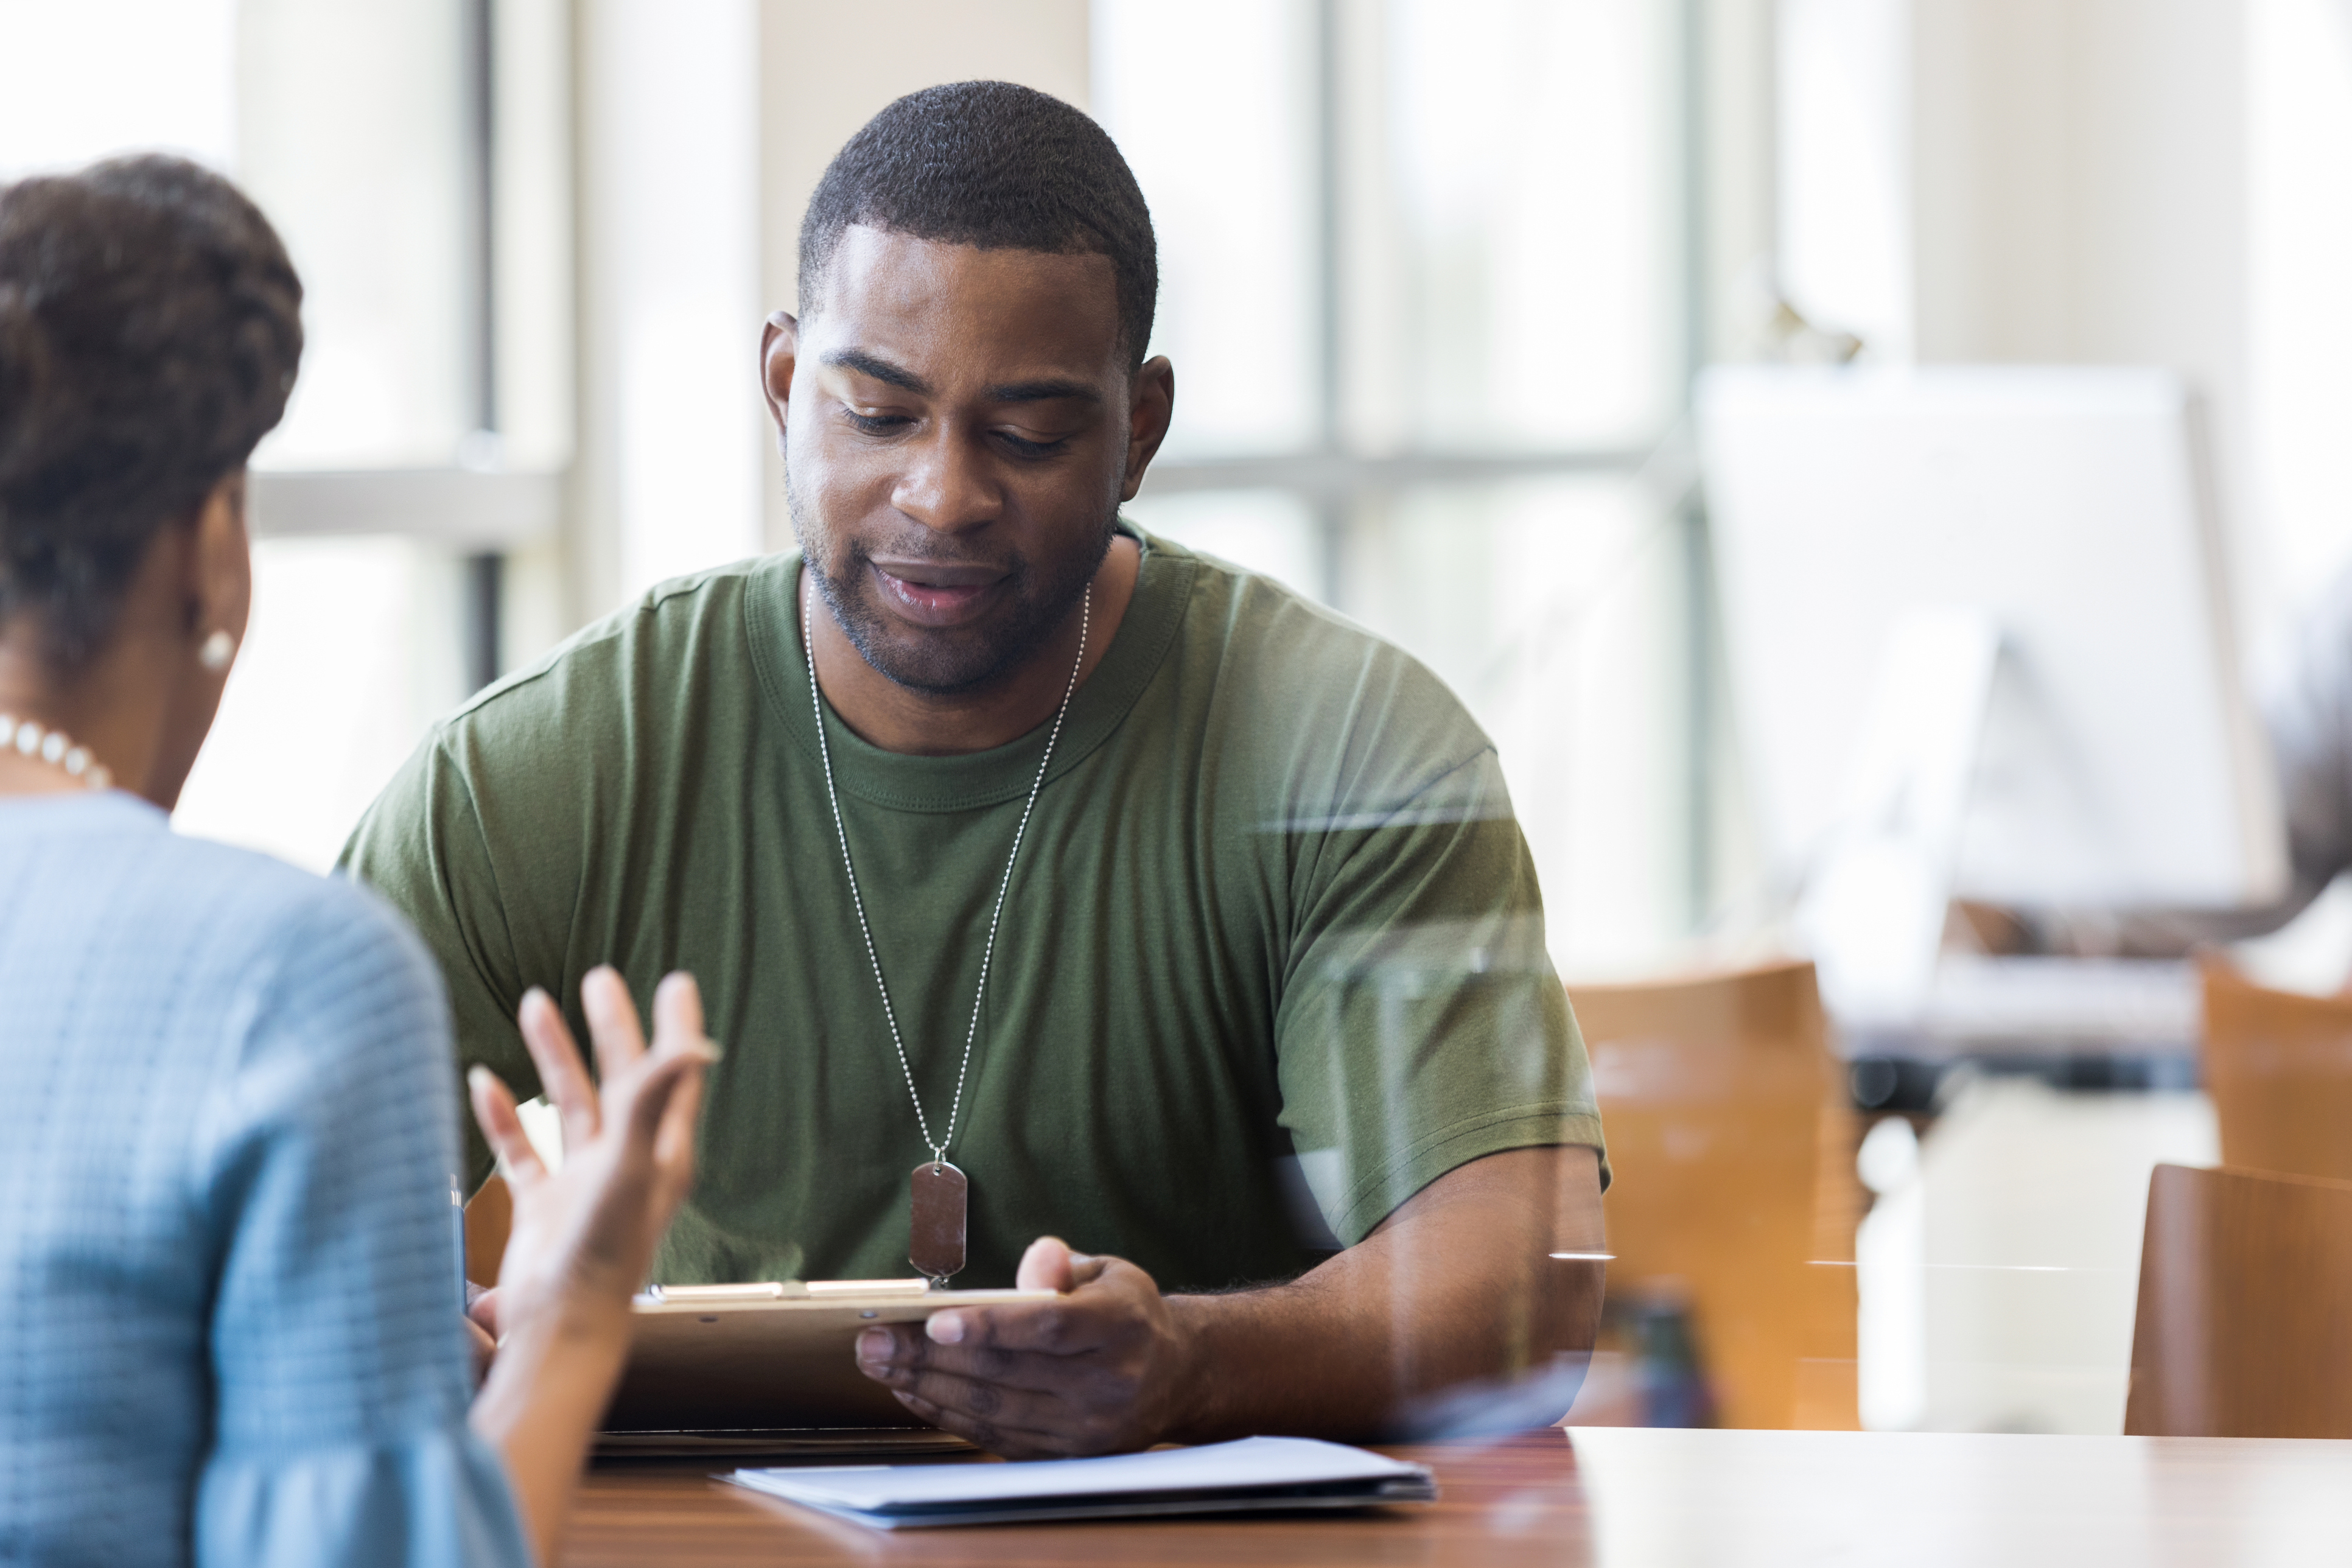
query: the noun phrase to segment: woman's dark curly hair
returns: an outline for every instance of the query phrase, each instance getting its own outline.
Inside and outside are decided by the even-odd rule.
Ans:
[[[72,175],[30,178],[0,189],[0,623],[33,616],[52,664],[68,672],[91,659],[108,638],[121,597],[151,541],[166,524],[190,519],[216,483],[245,464],[257,443],[281,417],[300,356],[300,285],[278,237],[257,208],[225,179],[182,159],[144,155],[104,162]]]

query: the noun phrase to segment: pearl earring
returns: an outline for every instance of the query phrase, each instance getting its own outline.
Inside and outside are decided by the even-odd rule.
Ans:
[[[206,670],[215,673],[226,671],[229,668],[236,650],[236,642],[226,629],[215,629],[203,641],[198,651],[199,661]]]

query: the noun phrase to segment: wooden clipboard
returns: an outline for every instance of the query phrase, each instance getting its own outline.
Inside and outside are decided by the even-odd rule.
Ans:
[[[929,1431],[883,1385],[865,1376],[856,1365],[854,1345],[859,1331],[876,1324],[921,1321],[942,1309],[1054,1299],[1051,1290],[940,1290],[919,1279],[655,1288],[635,1300],[631,1358],[603,1423],[607,1435],[772,1435],[781,1441],[795,1434]]]

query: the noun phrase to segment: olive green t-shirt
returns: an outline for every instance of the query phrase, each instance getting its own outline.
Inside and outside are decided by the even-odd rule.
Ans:
[[[1586,1056],[1545,951],[1536,877],[1487,740],[1444,686],[1410,657],[1267,579],[1140,534],[1136,595],[1107,654],[1074,699],[1013,871],[950,1157],[970,1175],[970,1287],[1009,1284],[1024,1245],[1042,1233],[1138,1262],[1168,1289],[1204,1289],[1294,1276],[1448,1170],[1502,1149],[1601,1141]],[[667,584],[478,696],[431,734],[358,826],[344,862],[411,918],[446,970],[463,1062],[488,1064],[526,1097],[538,1086],[512,1019],[527,986],[548,987],[581,1030],[577,986],[593,965],[616,964],[644,1005],[665,971],[692,971],[724,1056],[709,1077],[695,1191],[660,1250],[654,1278],[667,1283],[907,1275],[908,1173],[928,1156],[870,969],[826,798],[798,616],[798,555],[753,560]],[[950,1116],[989,917],[1047,728],[982,754],[922,758],[864,743],[827,710],[824,721],[856,877],[923,1104],[937,1130]],[[469,1126],[472,1176],[490,1163]]]

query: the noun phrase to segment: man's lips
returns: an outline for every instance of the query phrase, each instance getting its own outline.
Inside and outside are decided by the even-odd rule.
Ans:
[[[980,563],[962,564],[916,558],[877,557],[868,558],[877,570],[896,579],[927,588],[988,586],[1008,574],[1004,569]]]
[[[961,624],[977,613],[1008,574],[993,567],[875,557],[870,563],[875,579],[885,599],[904,617],[926,626],[947,626]]]

